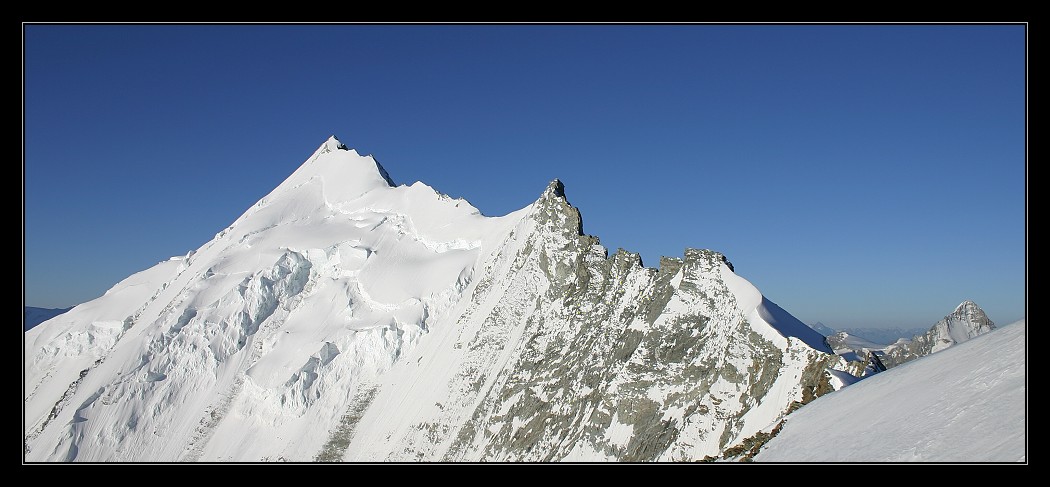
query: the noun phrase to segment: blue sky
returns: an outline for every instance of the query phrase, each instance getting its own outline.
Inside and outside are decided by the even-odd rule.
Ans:
[[[93,299],[124,277],[203,244],[284,179],[332,133],[361,153],[373,153],[398,183],[424,182],[453,197],[464,197],[487,215],[502,215],[533,202],[553,177],[564,181],[568,198],[583,213],[585,229],[613,251],[619,246],[639,253],[653,267],[661,255],[680,256],[686,246],[721,250],[766,296],[805,321],[833,326],[929,326],[966,298],[978,302],[998,324],[1024,317],[1026,288],[1025,29],[1018,25],[759,25],[391,26],[369,25],[25,25],[24,31],[24,304],[60,308]]]

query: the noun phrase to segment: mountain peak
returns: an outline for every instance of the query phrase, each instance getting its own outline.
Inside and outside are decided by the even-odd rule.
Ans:
[[[953,312],[945,316],[926,331],[916,334],[909,340],[900,340],[883,348],[883,355],[882,360],[889,368],[951,347],[957,344],[965,342],[996,329],[995,325],[978,305],[970,300],[965,300],[956,307]]]
[[[983,309],[979,307],[976,303],[970,300],[965,300],[957,306],[955,310],[949,315],[944,318],[946,319],[957,318],[970,323],[976,329],[988,329],[984,331],[996,328],[987,316]]]
[[[325,141],[324,146],[328,147],[332,150],[349,150],[347,146],[339,141],[336,135],[332,135]]]
[[[334,135],[332,135],[322,143],[314,153],[311,159],[314,159],[323,154],[331,153],[337,151],[347,151],[351,150]]]
[[[945,318],[949,323],[949,329],[958,328],[963,328],[958,331],[952,330],[954,334],[958,335],[965,332],[966,339],[982,334],[995,329],[994,323],[989,319],[984,311],[977,304],[970,300],[966,300],[959,305],[953,313]]]
[[[345,144],[341,142],[337,136],[331,135],[317,149],[307,162],[315,161],[323,155],[330,154],[345,154],[359,158],[364,162],[368,172],[372,172],[385,182],[388,186],[393,187],[397,186],[383,166],[370,154],[361,156],[356,150],[350,148]],[[348,161],[341,161],[336,164],[344,164]],[[349,161],[353,164],[357,161]],[[358,174],[359,177],[364,174]]]
[[[957,313],[963,311],[967,311],[972,312],[976,310],[980,310],[983,312],[979,306],[974,302],[970,300],[965,300],[956,307],[955,312]]]
[[[565,198],[564,188],[564,184],[558,179],[554,179],[549,183],[547,187],[542,194],[541,198],[547,199],[556,197]]]
[[[584,235],[582,217],[578,209],[572,206],[566,199],[564,184],[558,179],[554,179],[548,185],[536,202],[532,205],[540,221],[561,228],[570,234],[577,235]]]

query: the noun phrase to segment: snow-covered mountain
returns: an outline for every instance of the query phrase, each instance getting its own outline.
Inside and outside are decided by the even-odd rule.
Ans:
[[[683,258],[662,258],[659,268],[644,268],[639,255],[621,249],[610,257],[597,238],[583,233],[580,212],[568,203],[561,183],[555,179],[534,203],[502,217],[486,217],[464,200],[450,198],[421,183],[397,186],[372,156],[362,156],[331,137],[284,182],[200,248],[128,277],[104,294],[25,333],[25,458],[30,461],[690,460],[720,453],[782,418],[790,410],[843,383],[827,369],[846,366],[818,334],[766,298],[717,251],[687,249]]]
[[[754,461],[774,462],[1026,462],[1026,323],[1022,320],[934,354],[899,366],[822,397],[789,416],[779,434],[767,443]]]
[[[808,325],[813,329],[827,338],[838,333],[843,332],[847,335],[875,345],[889,345],[894,343],[901,338],[907,338],[909,339],[915,335],[926,332],[927,328],[873,328],[869,327],[863,328],[844,328],[836,330],[820,322],[816,322]]]
[[[25,306],[23,321],[24,331],[28,330],[45,321],[61,314],[72,308],[44,308]]]
[[[870,354],[874,353],[878,355],[882,364],[889,368],[942,350],[993,330],[995,326],[980,307],[972,301],[966,300],[953,311],[924,332],[916,335],[909,339],[899,339],[894,343],[886,345],[871,342],[842,331],[827,337],[826,343],[836,352],[852,362],[849,370],[854,374],[860,375],[860,371],[869,360]]]
[[[926,333],[914,336],[911,340],[901,340],[885,348],[882,359],[886,366],[890,367],[949,348],[995,329],[995,325],[978,305],[972,301],[966,300],[959,305],[954,311],[936,323]]]

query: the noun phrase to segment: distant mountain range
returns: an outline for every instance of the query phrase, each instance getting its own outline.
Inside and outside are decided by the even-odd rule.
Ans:
[[[826,337],[827,344],[834,349],[836,353],[851,361],[854,366],[849,369],[852,374],[859,376],[869,375],[874,372],[872,362],[877,361],[880,366],[888,368],[937,352],[966,341],[995,329],[995,325],[978,305],[968,300],[963,302],[952,312],[926,330],[921,329],[909,339],[901,338],[889,344],[880,344],[843,330]],[[877,360],[872,355],[877,355]]]
[[[909,341],[900,341],[887,347],[883,351],[882,361],[888,368],[908,361],[940,351],[984,334],[995,329],[995,325],[978,305],[972,301],[967,300],[962,303],[951,313],[937,323],[926,332],[915,336]]]
[[[23,326],[25,331],[30,329],[43,322],[68,311],[73,308],[42,308],[25,306],[24,311]]]
[[[831,335],[837,332],[839,330],[836,330],[823,324],[822,322],[817,322],[812,324],[808,324],[812,329],[825,336]]]
[[[861,337],[874,343],[888,345],[893,343],[902,338],[909,338],[925,332],[927,328],[918,327],[914,328],[888,328],[884,329],[876,328],[844,328],[838,331],[843,331],[855,336]]]
[[[839,332],[845,332],[851,336],[858,337],[875,344],[889,345],[902,338],[910,338],[918,334],[923,333],[928,329],[923,327],[911,328],[873,328],[869,327],[865,328],[850,328],[834,329],[820,322],[809,324],[811,328],[825,336],[833,335]]]

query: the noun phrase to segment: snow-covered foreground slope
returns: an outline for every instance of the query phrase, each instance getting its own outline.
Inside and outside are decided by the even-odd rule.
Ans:
[[[915,360],[866,379],[840,391],[822,397],[790,415],[780,434],[768,442],[754,461],[781,462],[824,462],[845,461],[868,462],[1016,462],[1026,461],[1025,321],[1022,320],[932,355]]]
[[[583,234],[579,212],[567,202],[560,182],[554,181],[535,203],[503,217],[485,217],[464,200],[453,200],[421,183],[396,187],[375,160],[347,148],[332,137],[279,186],[201,248],[131,276],[101,296],[25,333],[25,453],[29,461],[506,460],[689,460],[715,454],[780,419],[794,403],[809,400],[833,388],[827,368],[845,366],[815,332],[765,298],[715,251],[687,249],[684,259],[664,258],[659,269],[643,268],[638,255],[621,250],[609,258],[597,238]]]

